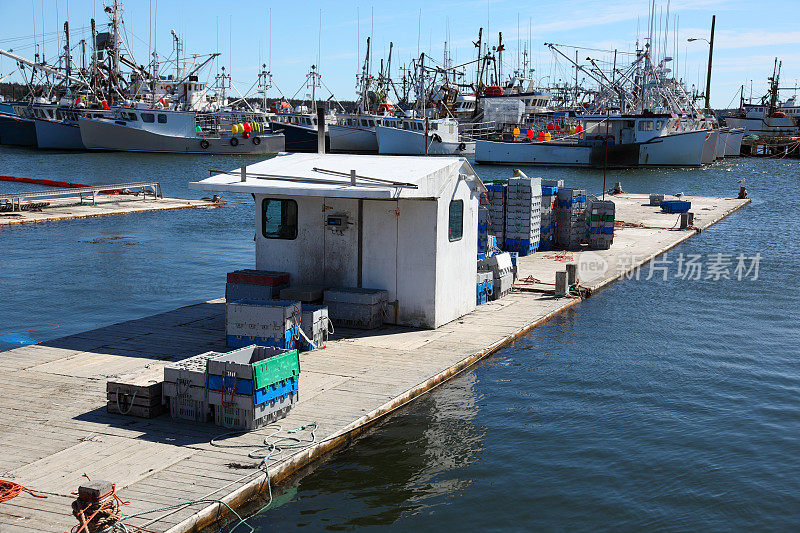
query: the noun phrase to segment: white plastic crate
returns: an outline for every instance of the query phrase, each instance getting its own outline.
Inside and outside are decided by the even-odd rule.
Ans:
[[[263,301],[257,300],[241,300],[226,303],[226,335],[283,339],[286,332],[297,325],[300,319],[301,303],[292,301],[267,300]]]

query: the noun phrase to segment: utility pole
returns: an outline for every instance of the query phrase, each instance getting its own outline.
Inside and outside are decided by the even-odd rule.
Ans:
[[[705,96],[705,107],[707,112],[711,112],[710,103],[710,91],[712,67],[713,49],[714,44],[715,22],[715,14],[712,17],[711,31],[709,45],[709,50],[708,63],[706,87]]]

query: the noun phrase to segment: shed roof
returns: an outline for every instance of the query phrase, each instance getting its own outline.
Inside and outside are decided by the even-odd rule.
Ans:
[[[466,159],[454,157],[434,157],[281,153],[275,157],[245,166],[246,180],[241,182],[241,168],[217,174],[203,180],[189,183],[189,189],[201,190],[294,196],[314,196],[377,199],[418,198],[438,198],[448,182],[462,175],[467,180],[476,184],[480,190],[485,190],[483,184]],[[357,177],[355,186],[351,182],[350,171],[355,169]]]

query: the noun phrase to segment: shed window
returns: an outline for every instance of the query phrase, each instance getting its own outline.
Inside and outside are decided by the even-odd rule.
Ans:
[[[449,205],[449,222],[448,235],[451,242],[460,240],[463,235],[463,200],[452,200]]]
[[[158,114],[157,117],[158,123],[167,123],[167,115],[165,114]]]
[[[296,239],[298,230],[298,217],[297,219],[298,210],[296,200],[268,199],[262,200],[262,233],[265,238],[276,239],[284,239],[291,240]]]
[[[141,114],[142,120],[143,122],[148,123],[153,123],[155,120],[155,115],[152,113],[143,113]]]

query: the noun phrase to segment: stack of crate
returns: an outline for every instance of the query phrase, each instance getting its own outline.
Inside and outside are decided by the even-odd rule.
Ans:
[[[517,252],[521,255],[529,255],[538,249],[540,235],[541,215],[541,204],[542,194],[540,178],[530,178],[523,176],[509,179],[507,188],[505,250]]]
[[[300,365],[297,350],[286,350],[272,347],[250,346],[208,359],[206,371],[208,404],[212,407],[215,423],[220,426],[236,429],[251,430],[262,427],[286,416],[298,398]]]
[[[546,185],[542,185],[541,216],[539,250],[553,250],[555,243],[555,208],[558,190],[558,186]],[[556,180],[547,180],[551,182]]]
[[[228,273],[226,287],[226,301],[245,299],[251,299],[270,300],[279,298],[280,290],[289,286],[290,277],[288,273],[260,270],[245,269]]]
[[[162,373],[161,368],[151,368],[142,370],[129,374],[112,378],[107,381],[107,409],[108,413],[127,415],[145,418],[153,418],[160,415],[163,410],[161,397],[162,393]]]
[[[328,289],[324,293],[324,302],[328,309],[329,316],[334,325],[340,327],[362,329],[374,329],[381,326],[388,315],[388,291],[377,289],[340,287]]]
[[[591,200],[588,204],[587,212],[588,240],[590,249],[609,249],[613,242],[614,235],[615,213],[615,205],[613,201]]]
[[[236,348],[253,344],[288,349],[295,348],[300,338],[299,326],[300,322],[301,302],[282,300],[244,300],[229,301],[226,305],[226,343],[229,347]]]
[[[503,246],[505,242],[506,206],[506,199],[507,185],[503,183],[490,183],[486,185],[487,189],[486,198],[488,202],[487,208],[489,213],[488,230],[489,235],[493,235],[500,246]]]
[[[478,232],[477,230],[478,238],[478,259],[485,258],[491,249],[489,243],[489,235],[488,231],[489,225],[489,210],[487,206],[480,205],[478,208]]]
[[[491,271],[484,271],[477,271],[476,294],[476,305],[481,305],[488,302],[493,292],[493,276]]]
[[[329,331],[328,307],[324,306],[308,305],[303,305],[301,311],[301,322],[300,327],[304,335],[300,343],[302,349],[306,351],[324,347]]]
[[[586,238],[586,232],[585,215],[587,199],[585,189],[565,188],[559,188],[557,193],[556,214],[556,243],[558,247],[567,250],[578,250]]]
[[[168,404],[172,418],[200,422],[207,422],[211,414],[206,392],[206,369],[208,360],[220,356],[219,352],[207,352],[165,366],[163,373],[164,382],[162,388],[164,403]]]
[[[502,252],[494,255],[478,262],[478,273],[485,272],[492,274],[492,287],[491,294],[488,295],[488,300],[497,300],[507,295],[510,291],[514,281],[514,266],[509,252]]]

